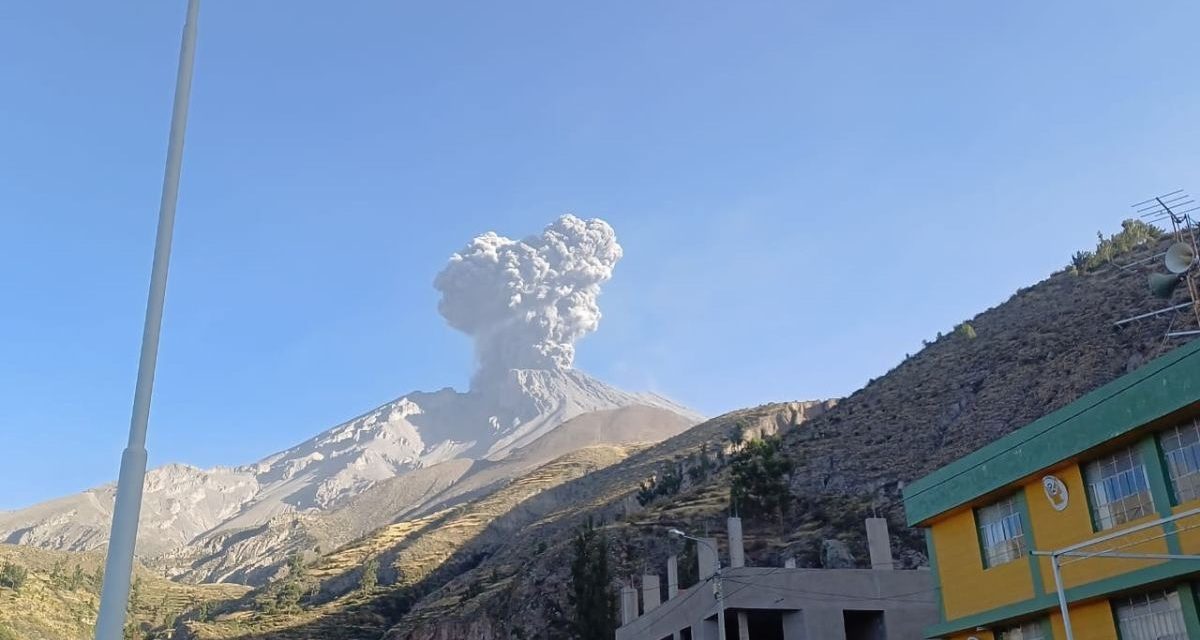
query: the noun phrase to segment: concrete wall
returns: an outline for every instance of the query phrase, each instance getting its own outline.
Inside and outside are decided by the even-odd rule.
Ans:
[[[932,573],[928,571],[790,569],[745,567],[723,571],[727,616],[733,618],[738,610],[776,610],[784,613],[783,620],[787,640],[845,640],[843,610],[884,610],[888,639],[922,639],[925,627],[939,621]],[[617,640],[656,640],[690,626],[698,638],[716,637],[716,609],[710,581],[679,592],[679,596],[661,605],[654,614],[637,619],[617,630]]]

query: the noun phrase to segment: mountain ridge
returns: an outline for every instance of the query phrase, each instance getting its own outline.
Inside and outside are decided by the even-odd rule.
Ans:
[[[624,392],[574,369],[513,370],[484,381],[465,393],[447,387],[435,392],[413,392],[389,401],[288,448],[249,464],[205,469],[175,462],[147,472],[138,547],[140,557],[158,558],[212,534],[250,529],[293,514],[330,512],[378,483],[455,460],[472,459],[500,461],[579,415],[631,406],[646,406],[668,411],[695,423],[701,416],[659,395]],[[0,542],[71,551],[91,551],[105,546],[116,486],[109,484],[0,515]]]

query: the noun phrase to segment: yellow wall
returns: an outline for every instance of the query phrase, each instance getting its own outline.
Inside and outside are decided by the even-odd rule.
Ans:
[[[1119,640],[1110,606],[1106,600],[1100,600],[1081,605],[1072,606],[1070,610],[1072,626],[1075,637],[1088,640]],[[1056,609],[1048,615],[1051,623],[1053,636],[1047,640],[1060,640],[1066,638],[1065,630],[1061,614]],[[992,631],[969,631],[950,636],[946,640],[968,640],[973,637],[979,640],[996,640]]]
[[[1033,585],[1028,563],[1024,558],[984,570],[973,509],[964,509],[935,524],[931,527],[946,618],[951,620],[1033,597]]]
[[[1088,640],[1119,640],[1111,609],[1107,600],[1100,600],[1081,605],[1072,606],[1070,610],[1073,633],[1076,638],[1084,638]],[[1057,639],[1066,638],[1065,630],[1061,614],[1056,609],[1050,616],[1051,623],[1053,630],[1053,637]]]
[[[1176,521],[1176,528],[1180,542],[1181,552],[1187,554],[1200,554],[1200,516],[1190,516]],[[1177,514],[1200,507],[1200,499],[1181,504],[1173,509],[1173,513]]]
[[[1061,512],[1054,510],[1043,491],[1040,477],[1024,487],[1034,536],[1033,548],[1039,550],[1056,550],[1095,537],[1158,518],[1156,513],[1117,528],[1098,533],[1093,531],[1083,479],[1078,465],[1073,465],[1051,472],[1064,482],[1068,490],[1069,500],[1067,508]],[[1062,576],[1067,588],[1088,582],[1155,565],[1163,561],[1125,559],[1095,558],[1079,561],[1063,557]],[[1135,553],[1166,553],[1167,549],[1161,527],[1155,527],[1086,549],[1090,552],[1120,547],[1120,551]],[[1054,592],[1053,574],[1049,558],[1039,558],[1045,592]],[[1137,544],[1139,540],[1145,540],[1156,537],[1160,539]]]
[[[983,565],[974,508],[963,508],[933,523],[931,529],[946,619],[951,620],[1027,600],[1035,596],[1029,562],[1024,558],[987,569]],[[1081,470],[1076,464],[1052,471],[1067,485],[1069,501],[1065,511],[1055,511],[1043,491],[1040,475],[1022,487],[1031,522],[1025,524],[1029,549],[1052,550],[1061,548],[1098,536],[1093,530]],[[1062,567],[1063,581],[1068,588],[1161,563],[1154,560],[1093,558],[1080,561],[1063,559],[1067,564]],[[1113,549],[1137,553],[1164,553],[1168,551],[1161,527],[1155,527],[1094,547],[1090,550]],[[1106,624],[1104,634],[1112,633],[1107,602],[1081,608],[1083,624],[1099,624],[1093,618]],[[1200,553],[1200,515],[1179,527],[1196,526],[1193,530],[1183,532],[1186,552]],[[1054,593],[1054,580],[1049,558],[1039,558],[1039,563],[1044,593]],[[1125,528],[1159,517],[1151,515],[1120,527]],[[1200,500],[1178,508],[1184,510],[1200,506]],[[991,640],[980,632],[975,634],[979,640]]]

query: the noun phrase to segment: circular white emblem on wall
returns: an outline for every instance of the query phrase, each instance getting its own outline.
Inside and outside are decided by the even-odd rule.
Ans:
[[[1054,509],[1061,512],[1067,508],[1069,501],[1068,489],[1061,479],[1053,475],[1047,475],[1042,480],[1043,488],[1046,496]]]

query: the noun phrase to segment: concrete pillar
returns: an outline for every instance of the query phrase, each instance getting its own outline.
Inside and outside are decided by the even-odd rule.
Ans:
[[[889,533],[886,518],[867,518],[866,523],[868,545],[872,569],[881,570],[890,570],[894,569]]]
[[[736,615],[737,619],[738,635],[738,640],[750,640],[749,631],[748,614],[743,611],[739,611]]]
[[[793,569],[797,568],[797,563],[795,557],[787,557],[784,562],[784,568]]]
[[[697,543],[698,576],[701,582],[713,576],[715,572],[716,563],[716,557],[714,554],[717,547],[717,540],[714,538],[701,538],[702,543]]]
[[[674,554],[668,557],[667,566],[667,577],[668,599],[674,599],[678,594],[679,585],[678,574],[678,558]]]
[[[745,566],[742,525],[740,517],[729,517],[727,523],[729,543],[730,567],[735,568]]]
[[[658,574],[644,574],[642,577],[642,589],[643,615],[655,609],[661,604],[660,585],[660,580]]]
[[[803,611],[786,612],[782,616],[783,636],[784,640],[810,640],[808,635],[807,635]]]
[[[621,606],[622,626],[627,625],[637,619],[638,615],[638,595],[636,589],[628,585],[623,585],[621,589]]]

